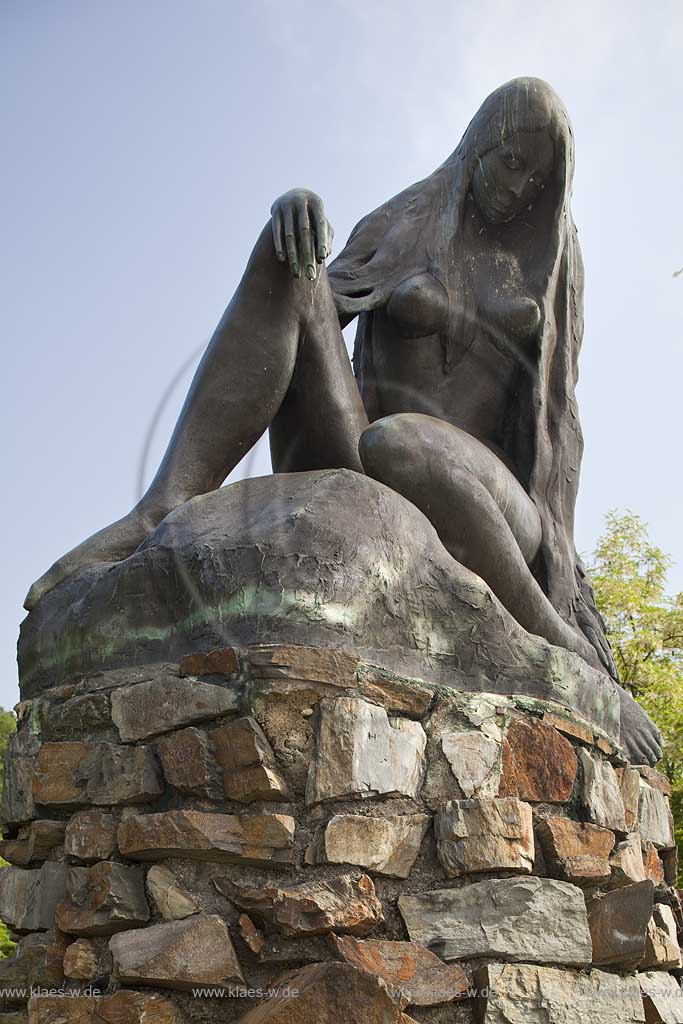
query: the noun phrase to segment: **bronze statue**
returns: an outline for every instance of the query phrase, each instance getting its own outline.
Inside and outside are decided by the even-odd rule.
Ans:
[[[63,556],[31,589],[25,604],[30,610],[45,593],[87,565],[127,558],[175,506],[217,487],[268,427],[275,473],[343,467],[370,475],[407,497],[429,518],[450,554],[483,578],[520,624],[614,677],[616,673],[590,586],[574,547],[573,521],[583,443],[574,392],[583,323],[583,267],[570,205],[574,160],[573,136],[567,113],[555,92],[541,80],[520,77],[487,97],[454,152],[433,174],[388,201],[358,224],[338,258],[325,270],[333,236],[318,195],[300,188],[284,194],[272,205],[272,219],[259,236],[244,275],[200,363],[162,463],[146,494],[130,513]],[[662,754],[659,734],[647,715],[622,690],[622,726],[632,759],[653,762]],[[340,330],[358,316],[353,371]]]

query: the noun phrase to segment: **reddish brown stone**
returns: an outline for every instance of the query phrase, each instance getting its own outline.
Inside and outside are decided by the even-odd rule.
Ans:
[[[70,944],[65,951],[63,963],[64,977],[72,979],[86,981],[96,979],[98,971],[98,957],[96,948],[89,939],[82,938]]]
[[[355,880],[351,875],[336,876],[329,881],[313,881],[286,888],[275,886],[251,889],[236,885],[230,881],[215,880],[216,887],[242,910],[277,929],[287,936],[312,936],[336,932],[364,936],[383,921],[382,905],[377,897],[372,880],[366,874]]]
[[[639,801],[640,793],[640,775],[638,769],[630,767],[614,769],[619,784],[624,805],[626,826],[629,832],[637,829]]]
[[[659,790],[667,796],[671,796],[672,789],[670,780],[666,776],[650,766],[644,765],[638,767],[638,771],[643,779],[652,787]]]
[[[34,861],[44,860],[52,849],[63,841],[65,830],[65,823],[60,821],[44,820],[38,820],[21,830],[18,838],[14,840],[5,840],[0,843],[0,855],[13,864],[20,866],[26,866]]]
[[[143,874],[140,868],[111,862],[101,862],[89,868],[70,868],[67,880],[67,898],[56,907],[55,918],[58,927],[65,933],[83,936],[109,935],[115,932],[140,926],[149,921],[150,913],[145,895]]]
[[[350,936],[340,937],[333,936],[332,940],[340,958],[358,969],[377,977],[385,983],[391,996],[402,1008],[409,1005],[429,1007],[452,1002],[467,996],[470,983],[465,973],[458,965],[445,963],[429,950],[415,942],[374,940],[360,940]]]
[[[181,1024],[180,1018],[171,1002],[161,996],[122,990],[108,996],[58,996],[36,995],[29,1000],[29,1024]]]
[[[361,1024],[415,1024],[395,1004],[376,978],[347,964],[330,962],[312,964],[282,980],[279,992],[246,1014],[239,1024]]]
[[[592,730],[586,726],[571,718],[549,712],[545,712],[543,716],[543,721],[546,725],[552,726],[565,735],[578,740],[587,745],[592,745],[594,741],[594,734]]]
[[[255,678],[276,679],[283,679],[312,682],[332,686],[337,689],[355,686],[357,669],[359,664],[358,658],[343,651],[302,645],[284,645],[266,644],[249,647],[248,654],[252,674]]]
[[[217,760],[223,770],[223,784],[226,797],[241,802],[249,802],[257,800],[283,801],[289,797],[285,781],[275,767],[273,751],[264,732],[256,720],[250,717],[245,717],[227,723],[214,730],[211,737],[216,749]]]
[[[526,801],[561,803],[570,800],[578,768],[578,761],[571,743],[553,727],[537,720],[514,719],[510,725],[503,746],[503,768],[499,796],[515,796]]]
[[[650,841],[644,845],[644,860],[646,877],[652,880],[657,887],[664,883],[665,879],[664,867],[659,853],[654,845]]]
[[[133,685],[115,690],[111,698],[112,718],[124,743],[143,740],[177,728],[220,717],[224,714],[238,710],[240,697],[238,688],[190,679],[156,677]]]
[[[65,854],[84,861],[97,861],[110,859],[116,849],[116,821],[111,813],[98,809],[91,809],[78,812],[66,824],[65,845]]]
[[[595,884],[608,879],[611,874],[609,859],[616,838],[611,831],[593,825],[577,822],[557,815],[540,822],[536,829],[536,835],[542,849],[547,869],[552,877],[579,884]]]
[[[247,914],[241,914],[238,920],[238,925],[241,937],[245,943],[253,953],[257,955],[261,953],[265,945],[265,939],[262,932],[257,928]]]
[[[212,799],[221,799],[223,792],[220,776],[220,771],[206,733],[194,727],[190,727],[169,734],[158,741],[157,748],[166,780],[180,792]]]
[[[179,672],[181,677],[193,676],[198,677],[206,675],[221,675],[229,677],[238,674],[240,670],[239,660],[234,648],[230,647],[215,649],[207,653],[196,653],[183,656],[180,661]]]
[[[654,886],[650,879],[636,884],[611,891],[600,898],[592,899],[587,906],[588,918],[593,947],[593,964],[597,966],[619,966],[628,969],[640,963],[645,955],[648,926],[652,916],[654,903]]]
[[[186,919],[151,926],[143,930],[124,932],[113,937],[110,941],[116,977],[124,984],[141,984],[189,991],[198,986],[226,987],[234,983],[244,983],[244,978],[224,921],[219,916],[199,914]]]
[[[108,743],[48,742],[42,746],[38,755],[33,780],[33,795],[37,804],[63,806],[92,803],[99,805],[130,804],[146,802],[161,795],[163,788],[158,765],[151,749],[147,747],[126,747]]]
[[[275,814],[245,815],[231,815],[179,810],[147,815],[132,814],[124,819],[118,829],[118,844],[122,854],[134,860],[154,860],[170,856],[202,861],[251,864],[260,865],[292,863],[295,823],[291,816]]]
[[[25,1002],[24,990],[37,987],[46,988],[60,987],[63,981],[63,958],[67,943],[64,937],[54,928],[47,931],[36,932],[26,936],[19,941],[13,955],[0,959],[0,990],[3,1004]],[[0,1024],[5,1020],[0,1014]]]

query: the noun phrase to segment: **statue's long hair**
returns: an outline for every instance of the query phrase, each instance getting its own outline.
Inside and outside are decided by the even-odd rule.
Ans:
[[[492,227],[481,218],[481,234],[513,256],[527,288],[541,309],[540,341],[531,358],[520,358],[513,398],[501,413],[508,442],[507,454],[539,512],[543,530],[541,550],[532,570],[558,613],[591,641],[609,673],[617,675],[593,595],[574,546],[574,514],[583,444],[575,394],[583,326],[583,265],[570,203],[574,164],[573,134],[565,107],[550,85],[535,78],[519,78],[501,86],[484,101],[454,152],[432,175],[403,191],[359,222],[341,253],[328,270],[339,314],[344,320],[360,315],[353,363],[369,416],[381,415],[373,364],[374,311],[385,307],[398,283],[426,271],[442,283],[449,297],[448,329],[442,333],[443,373],[453,375],[456,388],[458,352],[466,351],[482,330],[494,345],[505,343],[486,322],[486,311],[479,309],[470,231],[466,230],[465,218],[472,215],[471,184],[476,165],[484,154],[520,132],[545,130],[554,143],[554,169],[550,180],[533,206],[508,224]]]

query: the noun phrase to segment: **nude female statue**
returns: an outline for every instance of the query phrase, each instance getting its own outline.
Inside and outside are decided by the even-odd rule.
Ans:
[[[358,223],[341,255],[326,269],[333,236],[319,197],[303,188],[288,192],[273,203],[271,221],[259,236],[244,275],[200,363],[162,463],[146,494],[129,514],[64,555],[31,589],[25,604],[28,609],[66,577],[93,563],[117,561],[130,555],[172,509],[192,497],[216,489],[267,428],[275,473],[343,467],[370,475],[407,497],[428,516],[450,554],[482,577],[521,625],[617,677],[590,587],[574,548],[573,524],[582,442],[574,391],[582,332],[583,268],[569,203],[574,161],[571,126],[561,101],[544,81],[524,78],[505,84],[485,100],[453,154],[433,174],[392,199]],[[655,763],[662,754],[657,728],[629,695],[622,691],[622,740],[632,761]],[[353,371],[340,330],[358,315]]]

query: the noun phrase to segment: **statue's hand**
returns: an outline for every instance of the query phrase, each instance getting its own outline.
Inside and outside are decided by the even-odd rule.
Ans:
[[[645,764],[654,765],[662,757],[662,738],[660,732],[652,720],[627,691],[619,686],[621,705],[621,742],[629,761],[633,764]]]
[[[322,263],[331,252],[333,229],[325,217],[322,199],[313,192],[305,189],[294,189],[277,198],[271,208],[273,234],[277,258],[282,262],[288,261],[293,277],[300,278],[302,269],[310,281],[316,278],[316,263]]]

